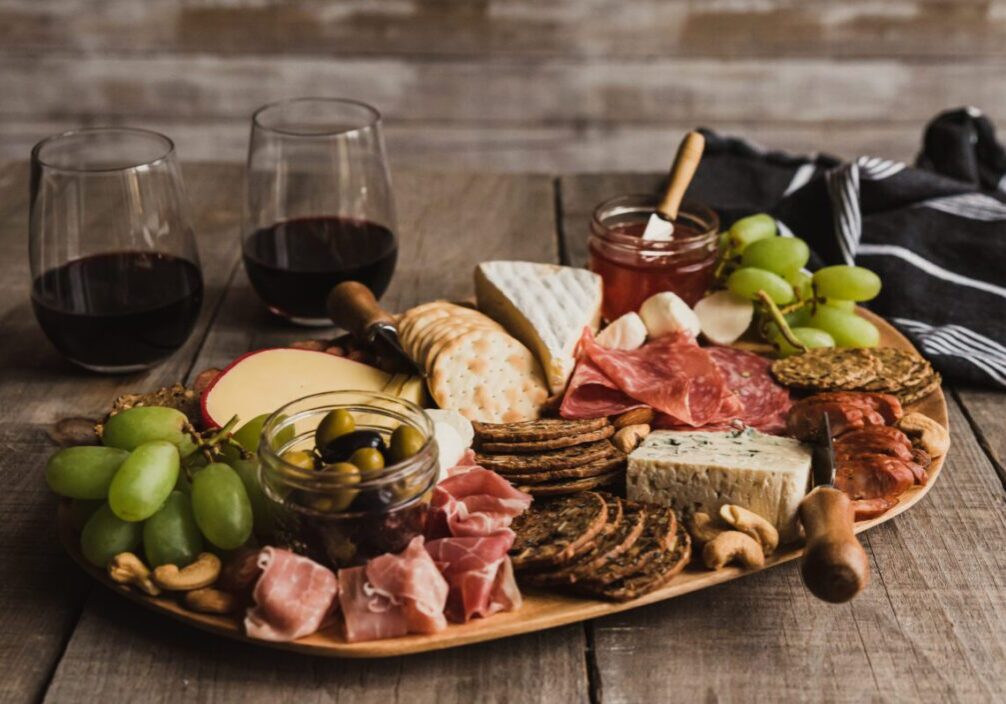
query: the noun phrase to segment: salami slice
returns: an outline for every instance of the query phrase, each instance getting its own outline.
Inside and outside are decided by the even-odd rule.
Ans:
[[[628,396],[597,367],[590,358],[584,355],[580,359],[570,381],[560,409],[560,416],[570,419],[597,418],[617,414],[636,408],[645,407],[644,404]]]
[[[728,347],[717,346],[708,348],[709,353],[716,363],[726,380],[727,388],[735,394],[741,402],[742,409],[736,417],[747,425],[766,432],[781,432],[785,427],[785,421],[791,402],[788,390],[773,379],[770,373],[771,361],[747,351]]]

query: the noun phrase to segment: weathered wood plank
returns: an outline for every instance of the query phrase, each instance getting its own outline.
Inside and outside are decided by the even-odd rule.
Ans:
[[[586,3],[573,0],[447,0],[407,3],[396,0],[356,0],[335,5],[317,0],[215,0],[190,4],[161,0],[136,5],[128,0],[66,0],[57,3],[34,0],[6,0],[0,4],[0,44],[9,49],[70,50],[82,53],[204,52],[209,45],[219,54],[314,54],[358,55],[389,54],[450,57],[479,56],[794,56],[998,56],[1006,33],[1006,19],[997,0],[850,0],[840,3],[804,0],[645,0],[629,3],[610,0]]]
[[[530,699],[545,701],[585,701],[587,697],[583,628],[571,627],[461,650],[402,659],[336,663],[213,639],[182,625],[139,613],[135,607],[100,592],[90,598],[53,679],[47,702],[75,701],[84,696],[96,698],[152,696],[167,700],[193,697],[227,701],[315,701],[346,696],[354,701],[467,702],[475,698],[501,702]],[[401,241],[399,269],[384,302],[394,310],[440,295],[454,297],[471,295],[471,272],[478,261],[496,257],[522,257],[549,262],[558,259],[551,182],[548,177],[475,176],[402,173],[396,175]],[[270,319],[250,289],[242,272],[236,279],[201,352],[196,367],[219,366],[248,349],[326,334],[286,325]]]
[[[999,63],[905,62],[891,59],[834,61],[829,59],[790,60],[766,58],[725,61],[690,57],[638,60],[587,59],[573,62],[559,58],[490,62],[450,62],[377,57],[344,59],[236,57],[225,62],[204,56],[79,57],[57,53],[8,56],[2,61],[0,116],[13,117],[75,118],[88,115],[146,117],[247,118],[257,106],[284,97],[316,94],[320,87],[377,105],[388,118],[400,121],[478,121],[526,125],[577,123],[660,125],[685,120],[850,124],[864,121],[916,123],[949,106],[975,102],[993,115],[1006,113],[1006,74]]]
[[[684,132],[697,126],[707,126],[728,134],[742,135],[772,148],[798,153],[825,152],[848,158],[868,154],[909,161],[914,160],[921,140],[922,124],[857,123],[853,125],[731,122],[714,120],[698,115],[693,119],[656,126],[576,124],[532,125],[525,126],[470,122],[456,123],[435,122],[407,123],[390,120],[387,127],[389,157],[394,167],[445,170],[548,173],[579,172],[660,171],[666,169]],[[87,115],[72,118],[37,120],[0,118],[0,158],[25,159],[33,145],[43,137],[84,125],[109,124],[131,124],[161,131],[174,139],[184,164],[196,161],[243,161],[246,155],[249,125],[247,117],[210,120],[198,118]]]
[[[4,451],[0,459],[0,482],[5,488],[0,497],[0,575],[0,658],[5,664],[5,676],[0,679],[0,699],[7,701],[35,700],[41,696],[78,615],[88,586],[82,575],[60,551],[54,530],[55,500],[45,486],[41,469],[54,448],[44,431],[53,420],[68,415],[98,416],[116,395],[139,385],[155,387],[187,373],[236,259],[227,253],[233,249],[221,237],[237,220],[235,183],[220,178],[220,168],[209,165],[188,175],[195,216],[201,224],[201,246],[207,289],[204,311],[190,341],[167,362],[145,374],[106,378],[73,368],[50,346],[35,322],[29,302],[29,281],[27,254],[27,167],[21,162],[0,167],[0,283],[0,328],[5,336],[0,351],[0,444]]]
[[[965,412],[980,443],[994,465],[1002,482],[1006,485],[1006,427],[1003,423],[1004,409],[1004,397],[1002,392],[977,389],[958,389],[956,395]]]
[[[604,700],[619,701],[879,701],[996,701],[1006,696],[1006,595],[1002,576],[1006,567],[1006,523],[1003,488],[955,402],[950,401],[954,446],[938,484],[917,507],[866,534],[866,547],[871,556],[872,584],[851,605],[829,606],[808,596],[793,564],[660,606],[654,606],[597,622],[593,627],[594,651]]]

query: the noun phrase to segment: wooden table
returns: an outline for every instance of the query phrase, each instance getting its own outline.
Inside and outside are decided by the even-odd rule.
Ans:
[[[54,530],[55,499],[44,486],[41,468],[53,449],[45,429],[62,415],[97,416],[122,391],[157,387],[224,363],[248,349],[285,343],[311,334],[271,320],[250,289],[239,261],[241,166],[209,164],[185,168],[208,290],[200,322],[186,346],[160,367],[140,376],[102,377],[82,372],[62,360],[37,328],[29,305],[27,259],[27,167],[21,163],[0,167],[0,561],[0,701],[83,701],[344,702],[545,702],[844,701],[1001,701],[1006,695],[1006,438],[1006,395],[954,388],[948,393],[954,445],[939,483],[916,508],[864,536],[874,578],[868,590],[851,604],[830,607],[808,595],[793,564],[675,600],[592,622],[451,651],[380,661],[330,661],[225,641],[149,613],[86,579],[62,552]],[[604,196],[654,187],[657,176],[472,175],[405,172],[396,174],[402,250],[397,275],[384,303],[396,310],[433,296],[470,296],[472,267],[480,260],[509,258],[583,263],[587,213]]]

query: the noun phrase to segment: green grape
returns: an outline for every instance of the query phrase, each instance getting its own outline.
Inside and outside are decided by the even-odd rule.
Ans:
[[[793,289],[791,285],[778,275],[758,268],[745,268],[734,271],[727,280],[727,288],[736,295],[756,301],[759,290],[764,290],[776,304],[785,304],[793,300]]]
[[[255,452],[257,451],[263,427],[265,422],[271,414],[262,414],[252,419],[246,423],[238,430],[233,434],[233,439],[239,443],[244,449],[250,452]]]
[[[784,277],[793,287],[795,291],[803,301],[811,298],[813,294],[812,275],[805,270],[800,269]]]
[[[77,499],[72,499],[69,503],[68,514],[68,518],[72,527],[77,531],[81,531],[93,514],[102,506],[107,502],[103,500]]]
[[[104,568],[112,558],[122,552],[135,551],[141,543],[142,527],[140,523],[123,521],[114,514],[108,504],[103,504],[88,520],[81,533],[81,549],[84,556],[90,563],[98,567]]]
[[[802,327],[806,326],[810,319],[812,313],[810,304],[784,315],[785,320],[791,329],[795,327]]]
[[[112,447],[90,446],[75,446],[59,450],[49,458],[45,470],[46,481],[51,490],[62,496],[79,499],[105,500],[114,475],[129,453],[124,450]]]
[[[132,451],[144,443],[156,440],[162,440],[175,444],[183,458],[196,450],[191,437],[183,430],[187,422],[186,416],[176,409],[164,407],[135,407],[118,413],[108,419],[104,425],[102,441],[105,446],[114,447]]]
[[[177,448],[169,442],[161,440],[145,443],[134,450],[122,464],[111,483],[108,494],[109,505],[117,517],[127,521],[144,521],[159,510],[176,485],[180,469],[180,461]]]
[[[246,542],[251,535],[253,523],[253,511],[245,486],[235,470],[223,463],[212,463],[194,475],[192,490],[192,505],[196,522],[204,536],[208,541],[219,548],[227,550],[236,548]]]
[[[784,277],[788,277],[800,271],[806,264],[809,259],[810,252],[809,248],[803,240],[793,237],[774,237],[754,242],[744,249],[741,260],[742,266],[758,268],[766,270]]]
[[[808,348],[831,347],[835,346],[834,340],[825,332],[814,328],[806,327],[790,327],[795,338]],[[777,326],[773,323],[769,327],[767,338],[777,346],[780,356],[786,357],[800,353],[802,350],[790,344],[781,333]]]
[[[856,305],[854,301],[831,298],[825,300],[824,305],[840,310],[851,313],[855,311]]]
[[[860,348],[874,347],[880,342],[880,334],[876,327],[867,320],[856,315],[827,306],[819,306],[809,322],[809,326],[822,330],[830,335],[834,340],[836,346]]]
[[[148,566],[152,568],[165,564],[174,564],[182,568],[194,561],[202,550],[203,544],[202,536],[196,524],[189,497],[181,492],[173,490],[160,510],[143,523],[143,544]]]
[[[762,213],[743,218],[734,222],[729,231],[730,241],[735,252],[742,253],[751,244],[757,241],[775,237],[777,233],[776,222],[771,216]]]
[[[877,296],[881,289],[881,281],[878,275],[864,267],[841,265],[836,265],[823,268],[814,273],[813,278],[819,294],[828,298],[855,301],[868,301]]]
[[[256,535],[262,537],[270,537],[274,530],[274,520],[271,503],[265,494],[259,479],[259,464],[257,459],[253,458],[248,460],[235,460],[227,462],[238,475],[243,483],[251,505],[253,517],[253,530]]]

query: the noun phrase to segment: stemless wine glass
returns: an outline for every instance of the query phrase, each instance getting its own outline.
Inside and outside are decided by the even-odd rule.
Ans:
[[[71,361],[90,370],[113,373],[139,371],[164,360],[187,340],[199,315],[203,294],[203,281],[189,215],[189,207],[172,141],[159,133],[133,128],[87,128],[68,132],[42,140],[31,151],[29,252],[32,278],[31,298],[38,323],[56,348]]]
[[[242,235],[243,261],[253,287],[272,312],[301,325],[332,325],[324,306],[332,287],[347,279],[365,283],[378,298],[386,289],[394,272],[397,256],[395,213],[381,127],[381,117],[377,110],[358,101],[329,98],[298,98],[267,105],[254,112],[246,173],[246,197]]]

